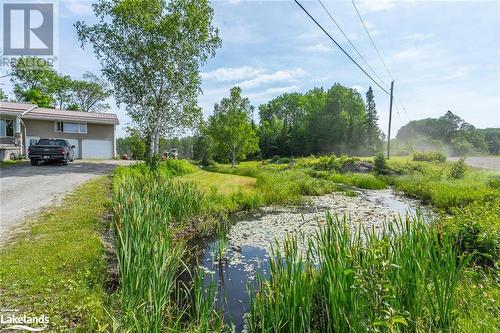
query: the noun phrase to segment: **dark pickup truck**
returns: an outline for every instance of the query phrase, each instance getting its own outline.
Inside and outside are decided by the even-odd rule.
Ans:
[[[36,166],[39,161],[61,161],[63,165],[67,165],[69,161],[73,161],[74,157],[74,150],[72,149],[76,146],[70,144],[67,140],[61,139],[40,139],[37,143],[29,146],[28,151],[28,155],[31,161],[31,165]]]

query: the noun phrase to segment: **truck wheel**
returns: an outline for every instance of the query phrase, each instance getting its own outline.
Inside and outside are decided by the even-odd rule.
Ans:
[[[30,162],[32,166],[37,166],[38,164],[38,160],[32,159],[31,158]]]
[[[65,157],[63,161],[63,165],[68,165],[69,159],[68,155],[65,155]]]

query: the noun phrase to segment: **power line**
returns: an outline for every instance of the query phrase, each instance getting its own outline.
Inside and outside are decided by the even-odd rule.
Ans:
[[[394,78],[391,72],[386,65],[380,52],[375,44],[373,39],[367,28],[363,19],[360,14],[358,9],[354,1],[355,0],[351,0],[357,14],[364,28],[364,29],[368,36],[380,59],[384,67],[388,73],[392,80],[394,80]]]
[[[331,39],[354,64],[373,82],[383,91],[387,94],[390,95],[390,93],[384,88],[357,63],[342,47],[317,21],[298,1],[299,0],[294,0],[299,6],[320,29]]]
[[[369,64],[363,56],[358,50],[344,31],[327,8],[326,7],[321,0],[318,0],[319,4],[320,3],[324,10],[337,27],[349,43],[366,65],[374,74],[384,85],[387,90],[388,86],[384,81],[377,73]]]

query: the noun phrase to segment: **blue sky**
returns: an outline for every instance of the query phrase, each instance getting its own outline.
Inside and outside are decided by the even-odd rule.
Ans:
[[[500,127],[500,1],[365,1],[357,0],[357,5],[387,65],[395,78],[396,106],[393,117],[393,133],[408,120],[440,116],[449,109],[477,127]],[[314,87],[329,87],[337,82],[356,89],[364,95],[369,85],[374,84],[349,61],[292,0],[282,1],[228,1],[212,1],[215,13],[215,24],[219,29],[224,44],[202,69],[203,93],[198,100],[206,117],[212,113],[213,104],[228,94],[230,88],[235,85],[242,87],[244,95],[256,106],[284,92],[304,92]],[[77,20],[94,21],[89,1],[60,1],[58,7],[58,55],[57,70],[78,78],[86,71],[99,72],[100,68],[91,48],[81,50],[72,23]],[[390,83],[390,79],[371,44],[350,1],[322,1],[361,53],[386,83]],[[363,64],[316,0],[300,1],[310,12],[341,44],[356,60]],[[375,87],[375,96],[382,129],[387,130],[389,98],[379,89]],[[113,106],[113,111],[118,113],[121,123],[118,133],[121,137],[129,120],[124,111]],[[3,89],[10,93],[10,84],[4,80]]]

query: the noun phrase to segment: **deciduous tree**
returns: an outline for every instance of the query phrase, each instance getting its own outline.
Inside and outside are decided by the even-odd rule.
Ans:
[[[217,29],[212,25],[213,11],[207,0],[151,0],[145,1],[123,0],[101,0],[93,7],[99,23],[89,25],[80,21],[75,24],[82,45],[91,44],[98,59],[101,63],[103,75],[113,84],[115,98],[118,104],[124,104],[132,119],[150,140],[150,152],[154,154],[158,153],[160,136],[170,136],[176,129],[192,126],[201,116],[201,111],[197,104],[197,97],[201,90],[199,69],[221,44]]]
[[[233,167],[239,159],[244,159],[247,154],[253,153],[259,151],[258,138],[252,126],[250,117],[253,108],[250,103],[249,99],[241,97],[241,89],[238,87],[233,87],[230,92],[230,97],[222,99],[220,103],[215,104],[214,109],[214,114],[209,118],[208,122],[207,133],[213,141],[217,151],[222,154],[227,154]]]
[[[104,101],[113,94],[108,83],[94,74],[89,72],[83,73],[83,80],[76,80],[72,82],[71,89],[71,100],[78,110],[86,112],[102,112],[109,109],[110,105]]]

